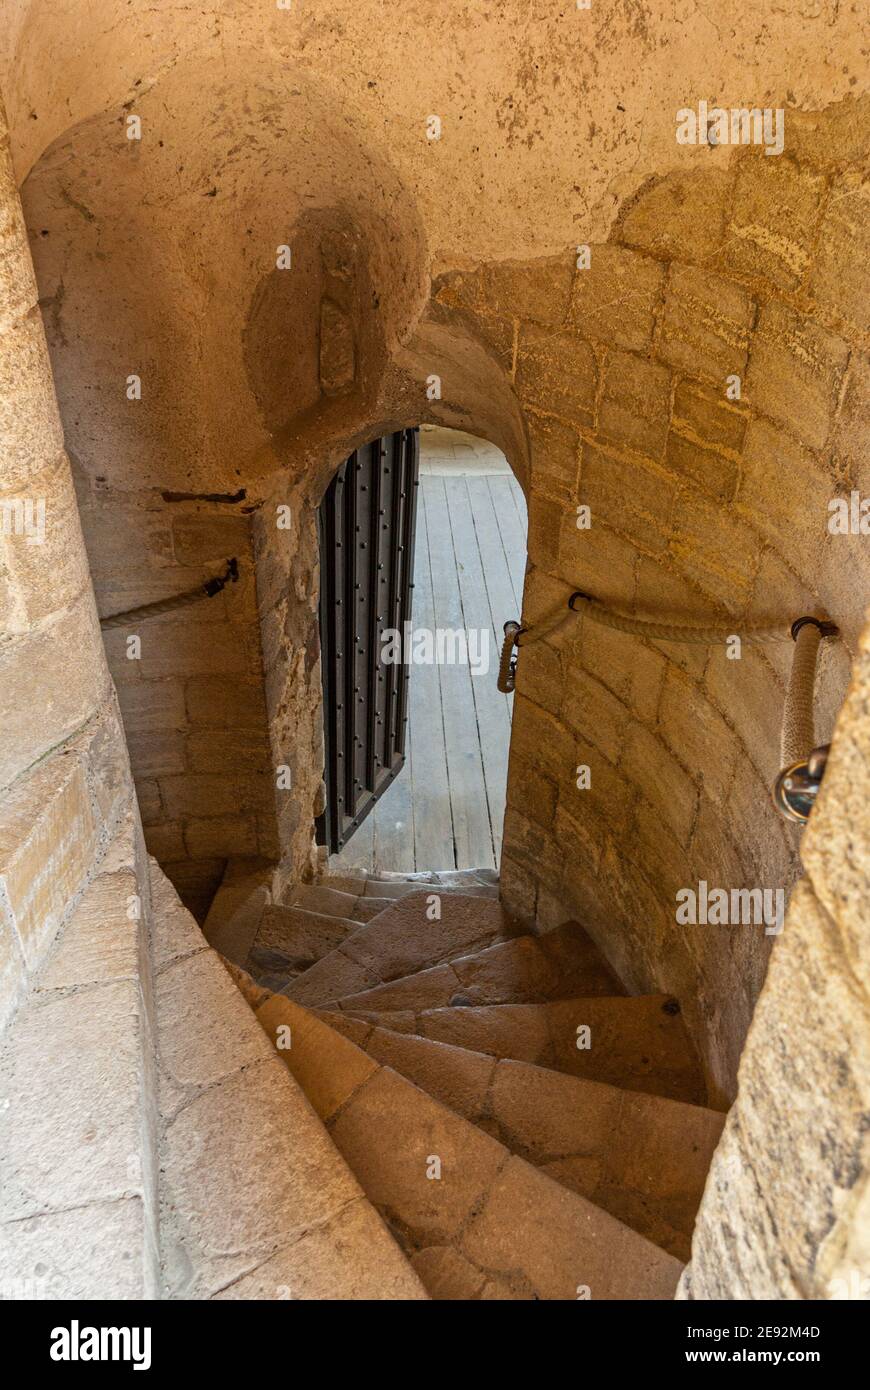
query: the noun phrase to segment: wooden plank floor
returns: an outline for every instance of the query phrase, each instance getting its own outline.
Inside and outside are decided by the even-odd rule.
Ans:
[[[488,635],[489,670],[474,676],[468,664],[412,665],[410,672],[408,751],[403,771],[331,866],[401,871],[498,866],[504,813],[512,698],[500,694],[495,683],[504,621],[519,617],[526,558],[526,501],[502,454],[492,446],[456,431],[422,431],[412,622],[417,627],[477,630]]]

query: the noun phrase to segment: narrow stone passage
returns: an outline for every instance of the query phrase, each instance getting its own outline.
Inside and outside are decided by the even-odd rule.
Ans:
[[[0,1302],[280,1300],[673,1300],[690,1303],[865,1301],[870,1287],[870,247],[870,82],[864,9],[855,0],[677,9],[654,0],[413,5],[357,0],[88,1],[0,0]],[[411,677],[385,650],[411,628]],[[187,1346],[261,1343],[187,1336]]]

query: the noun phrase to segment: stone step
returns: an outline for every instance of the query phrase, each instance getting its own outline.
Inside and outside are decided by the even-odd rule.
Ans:
[[[672,1299],[682,1264],[605,1211],[509,1151],[500,1142],[437,1101],[388,1066],[382,1065],[317,1017],[277,994],[256,1015],[284,1062],[302,1086],[371,1201],[390,1224],[430,1294],[435,1299],[575,1300],[585,1287],[594,1299]]]
[[[432,883],[453,884],[457,886],[476,883],[481,885],[498,886],[499,878],[496,869],[480,867],[471,869],[455,870],[457,869],[402,872],[380,870],[366,875],[371,881],[407,882],[419,884]]]
[[[340,872],[329,872],[323,875],[320,881],[324,885],[340,891],[346,892],[355,897],[362,895],[366,879],[368,875],[365,869],[352,870],[344,869]]]
[[[405,871],[376,870],[366,874],[367,879],[375,881],[399,883],[414,883],[418,885],[437,882],[438,876],[435,871]]]
[[[390,908],[346,938],[338,948],[327,955],[287,988],[289,996],[306,1005],[319,1005],[343,996],[357,993],[491,944],[493,940],[515,932],[499,903],[459,894],[416,892],[395,902]],[[441,917],[431,921],[429,914],[437,907]]]
[[[272,902],[271,884],[274,867],[264,860],[256,858],[237,858],[228,861],[221,884],[212,902],[203,927],[203,932],[208,943],[217,951],[240,966],[244,965],[259,930],[263,911]]]
[[[219,960],[246,1001],[254,1011],[270,999],[274,991],[263,987],[246,971],[220,955]]]
[[[160,1244],[166,1296],[172,1299],[243,1299],[368,1300],[425,1298],[425,1290],[287,1069],[279,1061],[240,991],[159,868],[153,864],[157,1079],[160,1145]],[[124,1034],[116,1025],[112,1032],[115,1047]]]
[[[445,883],[452,883],[461,884],[474,882],[498,888],[499,878],[497,869],[483,867],[461,870],[452,870],[438,871],[437,876],[438,880]]]
[[[482,871],[447,871],[441,874],[423,873],[407,876],[384,873],[362,877],[346,874],[328,874],[315,884],[299,886],[290,890],[289,902],[301,904],[323,913],[332,912],[354,917],[361,922],[368,920],[390,902],[432,886],[440,892],[459,892],[470,895],[497,899],[499,895],[498,882],[478,877]],[[378,903],[376,908],[370,906],[371,900]],[[356,905],[351,908],[351,897]]]
[[[497,1058],[412,1035],[395,1033],[357,1020],[322,1012],[320,1016],[382,1064],[393,1068],[434,1098],[496,1138],[509,1149],[572,1190],[589,1199],[679,1259],[688,1261],[694,1222],[710,1163],[726,1117],[718,1111],[559,1073],[527,1063]]]
[[[252,948],[245,969],[258,986],[272,992],[279,992],[303,972],[295,963],[297,957],[270,946]]]
[[[431,888],[441,892],[458,892],[468,895],[498,900],[499,894],[498,886],[482,882],[476,879],[450,879],[440,874],[429,879],[423,878],[408,880],[399,880],[368,878],[365,885],[365,895],[399,899],[411,893]]]
[[[365,882],[364,895],[397,900],[414,893],[421,891],[421,887],[428,887],[430,884],[417,881],[395,880],[376,880],[369,878]],[[433,881],[432,887],[436,886]]]
[[[508,1002],[542,1002],[553,999],[599,994],[616,995],[624,991],[590,937],[575,923],[568,923],[540,937],[525,936],[494,944],[477,953],[463,956],[374,988],[339,998],[335,1005],[342,1010],[427,1009],[447,1006],[492,1004]]]
[[[290,890],[285,900],[285,905],[298,907],[325,915],[330,915],[347,919],[353,917],[353,909],[357,899],[362,894],[348,892],[332,887],[325,883],[299,885]]]
[[[392,907],[394,899],[386,896],[361,896],[356,899],[353,915],[354,920],[361,924],[371,921],[381,913]]]
[[[248,962],[253,974],[257,974],[256,963],[266,951],[275,956],[276,968],[280,971],[279,956],[285,959],[288,974],[306,970],[324,956],[338,947],[346,938],[359,930],[361,924],[353,920],[315,912],[303,908],[272,904],[263,913],[256,941],[249,954]]]
[[[509,1058],[626,1089],[668,1097],[696,1105],[706,1104],[706,1085],[676,1001],[664,995],[628,997],[584,997],[541,1004],[509,1004],[414,1011],[355,1012],[355,1016],[397,1032],[410,1033],[501,1058]],[[590,1047],[579,1049],[580,1029],[588,1026]]]
[[[353,920],[360,924],[367,922],[392,905],[393,896],[386,894],[380,895],[349,891],[333,886],[331,880],[316,884],[299,886],[291,891],[286,905],[299,907],[326,916],[332,916],[345,920]]]

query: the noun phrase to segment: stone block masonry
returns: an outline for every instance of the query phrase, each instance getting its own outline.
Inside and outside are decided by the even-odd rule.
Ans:
[[[117,687],[136,787],[148,789],[141,799],[146,839],[192,910],[203,920],[228,858],[241,854],[277,858],[275,788],[264,695],[250,517],[233,506],[204,502],[167,503],[160,496],[143,498],[91,488],[81,479],[80,497],[85,539],[93,558],[94,581],[101,614],[113,613],[189,590],[222,572],[229,557],[239,558],[240,578],[217,595],[182,610],[104,633],[109,666]],[[127,537],[123,548],[106,548],[105,537],[114,533]]]
[[[867,870],[868,784],[867,714],[870,695],[870,650],[865,636],[840,721],[821,800],[803,841],[802,855],[807,875],[794,891],[782,937],[775,948],[739,1067],[739,1094],[713,1162],[695,1232],[692,1261],[682,1277],[679,1296],[688,1299],[734,1299],[858,1297],[867,1257],[866,1234],[867,1173],[862,1148],[870,1099],[870,1015],[865,988],[867,901],[862,879]]]
[[[466,271],[459,299],[450,274],[436,286],[436,298],[484,325],[493,313],[513,323],[518,352],[512,378],[529,423],[531,477],[527,622],[578,586],[627,611],[732,621],[748,617],[787,621],[803,611],[833,614],[846,639],[819,688],[818,742],[829,739],[848,679],[848,660],[864,621],[869,562],[859,543],[828,534],[828,501],[846,485],[870,488],[866,459],[853,446],[864,338],[854,306],[856,273],[870,284],[845,251],[840,229],[851,216],[860,160],[832,169],[829,152],[797,141],[781,164],[751,150],[736,152],[728,171],[697,178],[674,174],[648,184],[618,218],[608,243],[590,245],[588,266],[572,256],[524,267],[530,288],[527,309],[521,296],[522,266],[491,264],[479,272],[480,294]],[[738,883],[791,888],[799,872],[794,835],[777,820],[767,792],[778,769],[778,733],[788,652],[745,648],[737,661],[720,650],[655,643],[578,626],[522,653],[514,721],[503,873],[505,900],[522,917],[551,917],[553,901],[571,902],[637,987],[681,991],[714,1095],[733,1097],[736,1065],[771,947],[762,935],[731,945],[716,931],[677,931],[669,897],[677,887],[725,871]],[[602,871],[601,844],[613,844],[624,877],[641,875],[632,895]],[[838,245],[850,289],[835,301],[829,263]],[[645,892],[657,903],[653,921],[635,915]],[[577,788],[574,767],[590,768],[591,788]],[[541,606],[536,595],[548,585],[553,597]],[[616,928],[613,895],[625,905]]]
[[[115,701],[99,637],[95,607],[56,401],[21,207],[13,177],[4,110],[0,104],[0,402],[3,454],[0,502],[19,499],[44,503],[44,533],[37,538],[4,521],[0,540],[0,610],[3,620],[0,642],[0,788],[0,1022],[12,1016],[90,878],[130,796],[129,768]]]
[[[170,1259],[181,1293],[270,1295],[305,1243],[330,1257],[362,1211],[340,1174],[301,1192],[291,1142],[272,1122],[286,1095],[250,1033],[236,1027],[213,964],[172,912],[160,962],[159,1076],[146,966],[131,963],[142,932],[126,923],[130,867],[110,859],[132,792],[127,742],[148,842],[200,914],[231,856],[279,861],[275,891],[315,873],[311,825],[323,802],[316,509],[331,476],[353,448],[393,428],[428,422],[474,431],[502,449],[529,495],[530,533],[523,619],[532,623],[580,586],[627,610],[728,622],[827,611],[844,634],[820,668],[817,738],[834,737],[828,781],[801,849],[811,878],[796,889],[799,843],[769,802],[787,653],[676,647],[576,628],[521,654],[500,884],[505,904],[529,925],[579,918],[632,991],[676,994],[717,1104],[736,1103],[698,1228],[686,1293],[813,1296],[867,1255],[864,1167],[867,903],[864,655],[850,687],[868,595],[867,537],[828,532],[828,502],[868,494],[867,94],[857,7],[769,7],[759,33],[722,32],[715,59],[722,97],[784,107],[784,152],[677,144],[672,114],[710,95],[710,43],[689,43],[660,5],[588,46],[601,17],[566,4],[518,27],[509,6],[405,7],[400,26],[372,24],[372,5],[321,0],[317,18],[226,0],[220,15],[168,6],[79,5],[73,34],[58,7],[9,2],[0,76],[11,110],[12,147],[0,133],[0,415],[3,518],[46,502],[44,544],[6,528],[0,540],[0,975],[8,1093],[31,1135],[2,1157],[15,1215],[3,1235],[20,1269],[52,1250],[75,1294],[153,1290],[154,1134],[172,1158],[185,1217]],[[673,896],[698,881],[795,890],[784,934],[676,925]],[[237,553],[241,583],[197,610],[144,625],[132,660],[123,634],[100,635],[97,612],[119,611],[188,588],[221,569]],[[87,1070],[79,1126],[63,1039],[68,1031]],[[335,1261],[306,1290],[347,1290]],[[104,1130],[93,1124],[101,1076],[110,1082]],[[276,765],[291,768],[292,791],[276,800]],[[518,1196],[507,1175],[498,1202],[509,1218]],[[292,531],[275,530],[275,505],[291,506]],[[331,1154],[320,1135],[311,1147],[321,1174]],[[140,121],[142,140],[126,139],[127,114]],[[248,1224],[233,1244],[234,1202]],[[68,1184],[48,1189],[68,1154]],[[58,1105],[56,1136],[39,1110]]]
[[[3,528],[0,592],[4,622],[0,652],[3,736],[0,763],[0,1249],[3,1298],[154,1298],[159,1287],[156,1212],[156,1138],[152,1116],[153,1077],[148,1074],[150,981],[144,935],[149,891],[139,876],[145,857],[117,704],[107,670],[39,314],[33,275],[0,104],[0,361],[4,465],[0,496],[38,497],[45,503],[45,533],[37,542],[14,528]]]

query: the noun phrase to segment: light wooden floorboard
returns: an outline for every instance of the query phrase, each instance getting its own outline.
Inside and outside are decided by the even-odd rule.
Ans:
[[[509,565],[489,484],[490,480],[484,477],[472,476],[467,479],[470,502],[495,623],[500,633],[506,620],[518,618],[522,599],[522,585],[516,565],[513,572]],[[521,568],[524,568],[525,552],[523,548]]]
[[[468,865],[494,866],[493,844],[471,674],[468,666],[444,662],[437,665],[444,718],[444,742],[450,792],[456,860]],[[433,477],[426,491],[426,510],[430,547],[436,629],[460,629],[465,626],[444,481],[442,477]],[[440,552],[438,563],[433,559],[436,552]]]
[[[407,872],[415,869],[415,818],[413,800],[413,757],[409,739],[406,751],[406,760],[404,768],[375,807],[369,818],[374,821],[373,864]]]
[[[488,670],[470,677],[476,730],[485,784],[490,830],[493,846],[493,865],[498,862],[501,846],[510,733],[510,699],[499,692],[496,683],[500,634],[496,631],[465,480],[458,478],[445,481],[465,628],[485,633],[488,646]]]
[[[512,583],[512,589],[518,606],[514,615],[519,621],[525,575],[527,548],[527,527],[518,510],[518,500],[525,512],[525,500],[519,485],[513,477],[491,476],[486,479],[505,556]]]
[[[445,752],[444,723],[440,682],[437,668],[433,665],[411,666],[409,673],[409,713],[408,738],[411,749],[411,771],[406,767],[396,781],[411,780],[415,830],[414,848],[415,867],[438,868],[443,863],[449,868],[455,861],[450,790]],[[427,522],[428,481],[421,480],[418,498],[418,512],[415,554],[415,583],[412,619],[416,626],[432,628],[435,624],[431,555]],[[377,867],[390,868],[382,859]],[[391,788],[384,800],[393,795],[395,789]],[[436,550],[435,563],[440,559]]]

